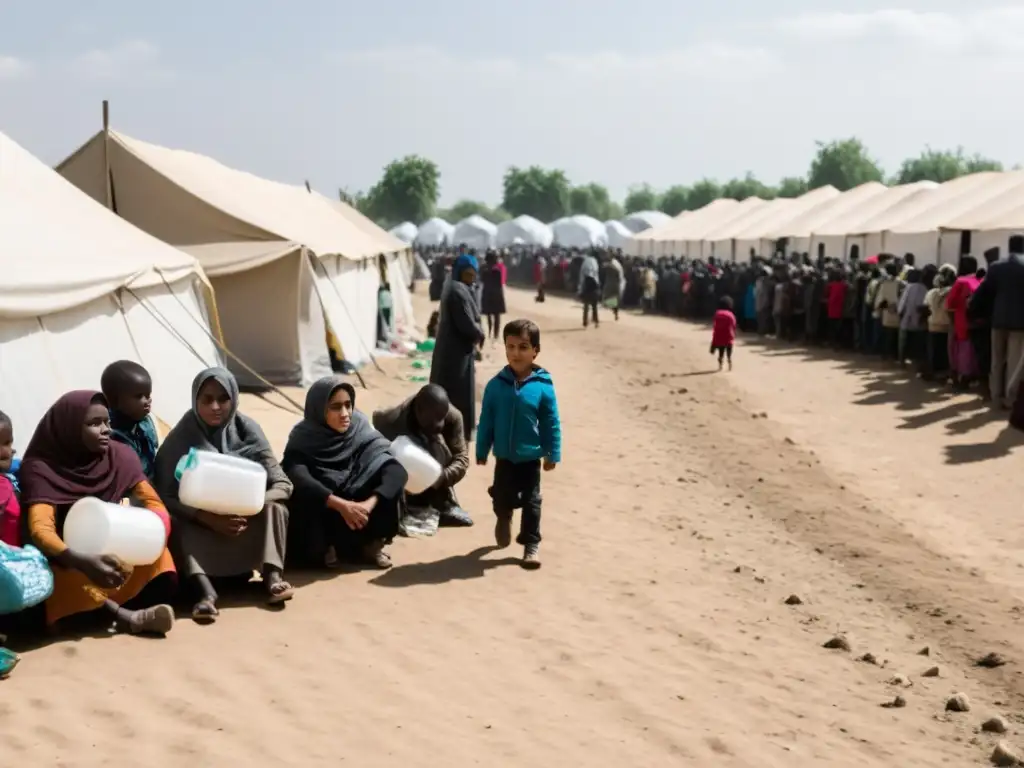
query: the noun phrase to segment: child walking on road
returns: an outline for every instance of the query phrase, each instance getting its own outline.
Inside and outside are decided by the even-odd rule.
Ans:
[[[492,450],[496,459],[492,486],[489,490],[496,518],[495,539],[498,547],[505,548],[511,544],[511,528],[514,508],[522,508],[518,543],[524,546],[523,568],[532,569],[540,568],[541,470],[552,471],[561,460],[561,429],[555,390],[550,374],[534,362],[540,350],[540,330],[533,321],[522,319],[509,322],[502,331],[508,365],[490,380],[485,388],[476,443],[477,465],[485,465]]]
[[[723,359],[727,359],[729,370],[732,370],[732,353],[736,335],[737,321],[733,311],[733,302],[730,296],[723,296],[719,302],[719,308],[714,315],[713,334],[710,351],[713,356],[717,351],[719,371],[723,370]]]

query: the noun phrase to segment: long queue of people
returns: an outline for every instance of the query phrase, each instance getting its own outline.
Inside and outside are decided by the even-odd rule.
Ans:
[[[598,302],[617,316],[620,307],[703,321],[711,319],[726,295],[732,301],[740,330],[758,336],[868,356],[905,369],[924,380],[949,386],[958,391],[974,391],[1008,412],[1011,425],[1024,429],[1024,244],[1022,235],[1008,239],[1005,257],[997,247],[984,252],[982,260],[966,253],[954,264],[918,266],[915,254],[878,254],[862,261],[812,260],[804,253],[777,254],[772,260],[754,258],[747,264],[668,257],[657,259],[625,256],[617,249],[518,248],[490,255],[491,261],[505,264],[510,284],[533,287],[540,302],[549,290],[576,296],[584,303],[584,325],[598,320]],[[434,249],[425,255],[433,265],[432,275],[442,274],[456,249]],[[593,264],[599,265],[599,292],[584,287]]]

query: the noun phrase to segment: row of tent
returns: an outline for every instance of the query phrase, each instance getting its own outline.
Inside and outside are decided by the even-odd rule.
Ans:
[[[768,259],[785,240],[785,252],[806,253],[813,257],[846,259],[866,257],[884,252],[915,255],[919,264],[955,264],[963,253],[979,255],[993,246],[1005,250],[1010,235],[1024,231],[1024,171],[975,173],[940,184],[927,181],[891,187],[871,181],[842,193],[830,186],[815,189],[798,198],[767,200],[752,198],[741,201],[722,199],[634,235],[624,250],[634,256],[681,256],[747,262],[753,254]]]
[[[479,250],[491,248],[506,248],[521,245],[546,248],[555,245],[567,248],[581,248],[600,247],[625,248],[635,234],[669,223],[673,219],[660,211],[644,211],[631,214],[621,220],[610,220],[603,223],[589,216],[579,215],[561,218],[548,225],[531,216],[523,215],[496,225],[479,215],[472,215],[453,225],[440,218],[433,218],[418,226],[406,221],[390,230],[390,234],[411,245],[426,247],[463,244]]]
[[[166,149],[104,129],[53,170],[0,132],[0,393],[0,408],[13,418],[17,448],[23,448],[42,413],[63,391],[96,387],[105,364],[117,359],[135,359],[152,371],[154,382],[154,413],[166,426],[188,410],[191,378],[204,367],[227,363],[243,385],[278,384],[306,385],[331,371],[326,329],[333,331],[346,360],[357,366],[371,361],[377,341],[378,293],[382,278],[391,283],[396,329],[411,333],[415,327],[410,292],[411,253],[407,246],[346,205],[301,187],[269,181],[228,167],[195,153]]]

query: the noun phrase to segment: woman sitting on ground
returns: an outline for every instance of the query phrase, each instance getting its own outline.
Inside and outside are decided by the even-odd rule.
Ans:
[[[68,616],[103,609],[113,615],[121,627],[132,633],[166,634],[174,624],[174,611],[163,602],[172,595],[176,579],[173,560],[166,548],[153,565],[129,567],[112,556],[88,556],[69,548],[62,538],[64,522],[71,505],[86,496],[117,504],[129,496],[139,505],[138,515],[157,514],[169,534],[170,520],[167,511],[145,476],[138,456],[128,447],[112,440],[107,402],[100,392],[82,390],[65,393],[43,416],[27,448],[19,471],[22,496],[31,542],[51,560],[55,590],[44,606],[48,626]]]
[[[385,549],[399,530],[399,502],[408,474],[391,453],[389,441],[373,429],[365,415],[355,410],[355,389],[340,377],[325,377],[316,382],[307,392],[303,419],[290,432],[282,463],[295,488],[290,504],[290,537],[293,549],[303,561],[316,565],[336,566],[341,560],[366,564],[382,569],[391,568],[392,562]]]
[[[186,413],[168,435],[157,453],[155,483],[174,520],[174,533],[171,544],[179,571],[195,591],[197,599],[193,609],[193,619],[206,623],[216,620],[218,595],[210,578],[247,577],[254,571],[261,572],[271,605],[293,598],[294,589],[283,577],[288,519],[287,501],[292,491],[292,485],[278,463],[263,431],[255,421],[239,412],[239,387],[235,377],[227,369],[216,367],[201,372],[192,383],[192,410]],[[245,517],[218,514],[184,505],[179,498],[178,463],[193,449],[216,452],[250,460],[262,465],[268,474],[264,508],[257,515]]]

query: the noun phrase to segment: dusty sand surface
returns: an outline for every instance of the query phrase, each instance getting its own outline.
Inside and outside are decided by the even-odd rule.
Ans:
[[[792,348],[739,344],[733,374],[712,373],[708,330],[664,319],[632,316],[583,332],[577,307],[557,298],[538,306],[524,293],[511,291],[510,310],[536,318],[544,332],[541,362],[552,371],[562,406],[565,464],[545,477],[543,570],[529,574],[518,567],[519,548],[493,552],[486,472],[475,467],[458,491],[479,526],[394,544],[395,570],[322,578],[292,574],[301,591],[280,614],[240,602],[210,628],[182,621],[165,641],[116,636],[67,640],[28,653],[12,679],[0,687],[0,742],[7,764],[50,766],[411,766],[957,766],[985,764],[997,738],[1020,741],[1024,651],[1021,610],[1024,477],[1013,449],[1022,443],[969,398],[941,397],[888,372],[812,358]],[[406,361],[388,361],[357,402],[368,411],[414,390]],[[261,420],[279,449],[295,416],[251,398],[244,409]],[[1008,718],[1009,735],[979,734],[979,724],[994,713]],[[970,712],[946,713],[945,700],[958,691],[970,697]],[[993,651],[1010,662],[994,670],[975,667],[975,659]],[[497,348],[480,367],[481,383],[501,365]],[[851,651],[822,648],[837,633],[847,636]],[[907,706],[884,708],[899,694]]]

